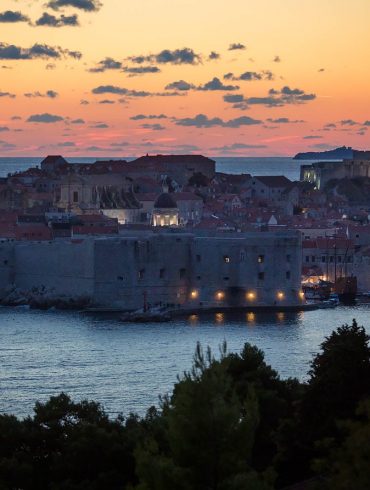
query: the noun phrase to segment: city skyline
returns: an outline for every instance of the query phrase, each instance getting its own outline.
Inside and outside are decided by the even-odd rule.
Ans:
[[[330,149],[344,144],[363,150],[369,146],[370,114],[370,70],[367,64],[370,43],[367,22],[370,12],[370,4],[365,0],[331,2],[285,0],[284,6],[272,0],[263,0],[257,3],[234,0],[227,4],[220,0],[176,0],[140,0],[132,4],[117,0],[58,0],[29,2],[24,0],[4,0],[0,12],[0,100],[2,109],[0,119],[0,156],[30,156],[57,153],[67,156],[133,156],[145,153],[201,153],[216,156],[290,156],[298,152]]]

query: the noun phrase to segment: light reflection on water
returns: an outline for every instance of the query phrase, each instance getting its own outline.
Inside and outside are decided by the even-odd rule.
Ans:
[[[31,413],[34,402],[65,391],[77,399],[87,397],[101,402],[109,413],[137,411],[142,415],[150,405],[158,403],[158,396],[170,391],[178,375],[190,368],[197,340],[205,347],[209,345],[217,356],[220,344],[226,339],[229,351],[240,351],[246,341],[256,345],[265,352],[266,360],[284,377],[295,376],[303,380],[309,368],[309,362],[326,335],[342,323],[350,323],[354,317],[370,331],[368,323],[369,305],[354,307],[340,307],[333,310],[323,310],[295,313],[243,313],[231,316],[225,312],[204,316],[192,315],[188,318],[162,324],[123,324],[116,318],[83,315],[75,312],[37,311],[24,308],[0,308],[0,411],[24,416]]]

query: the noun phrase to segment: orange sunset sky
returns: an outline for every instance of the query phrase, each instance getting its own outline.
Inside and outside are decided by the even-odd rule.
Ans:
[[[345,145],[360,149],[370,149],[370,0],[92,0],[2,0],[0,11],[0,156],[34,156],[55,153],[70,156],[133,156],[148,153],[200,153],[216,156],[291,156],[299,151],[320,150]]]

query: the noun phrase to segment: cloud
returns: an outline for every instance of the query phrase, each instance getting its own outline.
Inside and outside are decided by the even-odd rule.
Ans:
[[[272,123],[279,124],[286,124],[299,123],[303,123],[306,121],[302,120],[290,120],[289,118],[285,117],[282,117],[278,118],[274,118],[276,119],[270,118],[268,118],[267,121]]]
[[[267,145],[259,144],[249,144],[239,143],[235,143],[231,145],[227,145],[220,147],[216,147],[210,148],[210,150],[227,152],[230,151],[234,151],[242,149],[258,149],[267,148]]]
[[[286,105],[293,104],[293,105],[306,103],[307,102],[316,99],[316,94],[306,94],[303,90],[297,89],[292,89],[288,86],[284,86],[281,90],[277,90],[273,89],[269,90],[268,96],[262,97],[250,97],[244,100],[248,105],[264,105],[270,107],[280,107]]]
[[[115,104],[115,101],[107,99],[106,99],[99,101],[99,104],[107,105],[112,104],[110,105]]]
[[[234,85],[227,85],[223,84],[219,78],[215,77],[213,79],[206,83],[202,85],[196,86],[187,82],[183,80],[176,81],[169,84],[165,87],[165,90],[172,90],[187,91],[191,90],[206,91],[231,91],[238,90],[240,86]]]
[[[56,67],[57,66],[53,63],[48,63],[45,67],[46,70],[54,70]]]
[[[122,69],[122,63],[113,59],[114,58],[107,57],[106,58],[98,62],[97,66],[93,68],[90,68],[88,71],[92,73],[99,73],[104,72],[107,70],[118,70]]]
[[[31,93],[25,93],[24,96],[30,98],[34,98],[38,97],[45,98],[45,97],[54,99],[58,97],[58,93],[57,92],[52,90],[49,90],[45,93],[41,93],[38,91]]]
[[[81,125],[85,124],[85,121],[83,119],[79,118],[77,119],[71,120],[70,123],[73,124],[77,125]]]
[[[273,58],[273,62],[278,63],[282,62],[281,61],[280,55],[279,57],[278,55]]]
[[[224,79],[236,81],[253,81],[268,80],[272,80],[274,79],[274,75],[271,71],[267,70],[264,70],[260,72],[247,71],[238,76],[236,76],[232,73],[228,73],[224,75]]]
[[[15,98],[16,96],[17,95],[8,92],[4,92],[0,91],[0,97],[4,97]]]
[[[166,128],[162,125],[158,123],[151,124],[149,123],[145,123],[140,126],[140,127],[144,129],[150,129],[156,131],[165,130]]]
[[[173,64],[177,65],[182,64],[189,64],[193,65],[201,63],[201,55],[196,53],[190,48],[183,48],[172,50],[166,49],[156,54],[134,56],[127,58],[133,63],[138,64],[142,64],[146,62],[161,64]]]
[[[246,48],[247,47],[243,44],[239,43],[234,43],[230,44],[228,49],[229,51],[238,50],[245,50]]]
[[[183,126],[192,126],[200,128],[208,128],[218,126],[228,128],[237,128],[241,126],[262,124],[263,121],[244,116],[227,121],[221,120],[223,119],[217,117],[209,119],[207,115],[201,114],[197,114],[194,118],[190,118],[174,119],[176,125]]]
[[[50,0],[47,5],[49,7],[55,10],[58,10],[67,7],[72,7],[83,10],[87,12],[92,12],[97,11],[101,8],[102,4],[99,0]]]
[[[54,47],[43,44],[35,44],[29,48],[24,48],[14,45],[4,43],[0,43],[0,59],[15,60],[45,59],[59,59],[63,57],[70,57],[76,59],[80,59],[82,55],[77,51],[71,51],[67,49],[63,49],[60,47]]]
[[[363,126],[370,126],[370,120],[366,120],[365,122],[364,120]]]
[[[108,93],[120,95],[125,95],[128,93],[128,89],[115,86],[111,85],[104,85],[96,87],[92,90],[93,95],[94,94],[104,94]]]
[[[19,116],[13,116],[12,115],[11,120],[21,120],[23,119]]]
[[[101,129],[105,129],[109,128],[109,125],[105,123],[97,123],[97,124],[90,126],[90,128]]]
[[[308,136],[304,136],[303,139],[310,140],[316,139],[320,139],[324,138],[322,136],[314,135],[306,135]]]
[[[351,119],[347,119],[345,120],[341,120],[340,123],[343,127],[343,125],[352,126],[359,125],[360,123],[355,121]]]
[[[10,130],[9,127],[5,126],[0,126],[0,132],[6,132]]]
[[[231,91],[238,90],[240,87],[236,85],[226,85],[221,82],[219,78],[215,77],[212,80],[198,87],[197,86],[197,90],[206,91]]]
[[[65,141],[67,142],[62,142],[57,144],[56,146],[59,147],[75,147],[76,145],[76,143],[71,141]]]
[[[148,119],[152,120],[155,119],[167,119],[167,116],[163,114],[155,115],[149,115],[140,114],[130,117],[131,120],[143,120]]]
[[[89,103],[89,101],[84,99],[83,98],[80,102],[80,105],[88,105]]]
[[[30,19],[19,11],[12,11],[8,10],[1,13],[0,14],[0,23],[12,23],[25,22],[29,22]]]
[[[121,147],[130,146],[130,143],[125,141],[121,142],[111,143],[110,146],[112,147]]]
[[[60,27],[67,26],[78,26],[79,24],[77,15],[66,16],[62,15],[59,18],[46,12],[43,13],[43,14],[35,23],[36,26]]]
[[[216,60],[220,58],[220,54],[214,51],[213,51],[209,54],[208,59],[209,60]]]
[[[29,117],[26,122],[43,123],[54,123],[59,122],[64,120],[64,118],[60,116],[47,113],[42,113],[44,114],[36,114],[29,116]]]
[[[156,66],[140,66],[138,67],[123,67],[122,71],[129,74],[129,76],[134,76],[146,74],[151,73],[158,73],[162,70]]]
[[[16,148],[16,145],[11,143],[5,142],[7,141],[0,140],[0,146],[2,150],[11,150]]]
[[[195,88],[195,86],[183,80],[178,80],[180,81],[176,81],[169,84],[165,87],[165,90],[171,90],[188,91]]]
[[[117,95],[124,95],[128,97],[149,97],[158,96],[163,97],[172,96],[176,96],[185,95],[178,92],[155,92],[141,91],[131,90],[126,88],[110,85],[101,85],[92,89],[92,93],[96,95],[107,94],[107,93]],[[120,99],[119,102],[124,103],[126,102],[125,99]]]
[[[242,102],[245,100],[243,95],[241,94],[228,94],[223,97],[223,100],[228,103],[237,103]]]

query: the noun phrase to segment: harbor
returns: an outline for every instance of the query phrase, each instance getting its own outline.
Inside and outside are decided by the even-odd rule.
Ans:
[[[210,346],[217,358],[220,344],[226,339],[229,351],[239,352],[246,341],[256,345],[265,352],[267,362],[284,378],[295,377],[301,380],[305,379],[312,356],[318,349],[325,336],[344,323],[351,323],[354,318],[368,330],[369,304],[359,304],[355,306],[339,306],[333,309],[293,312],[289,311],[223,312],[192,314],[163,323],[122,323],[115,312],[100,314],[93,313],[86,315],[75,311],[35,310],[24,307],[12,308],[4,307],[0,308],[2,343],[0,350],[1,382],[1,411],[27,417],[31,413],[35,400],[44,400],[63,391],[78,399],[86,398],[99,400],[110,414],[137,412],[143,415],[148,407],[159,403],[159,396],[170,391],[179,374],[191,368],[191,360],[198,340],[203,347]]]

